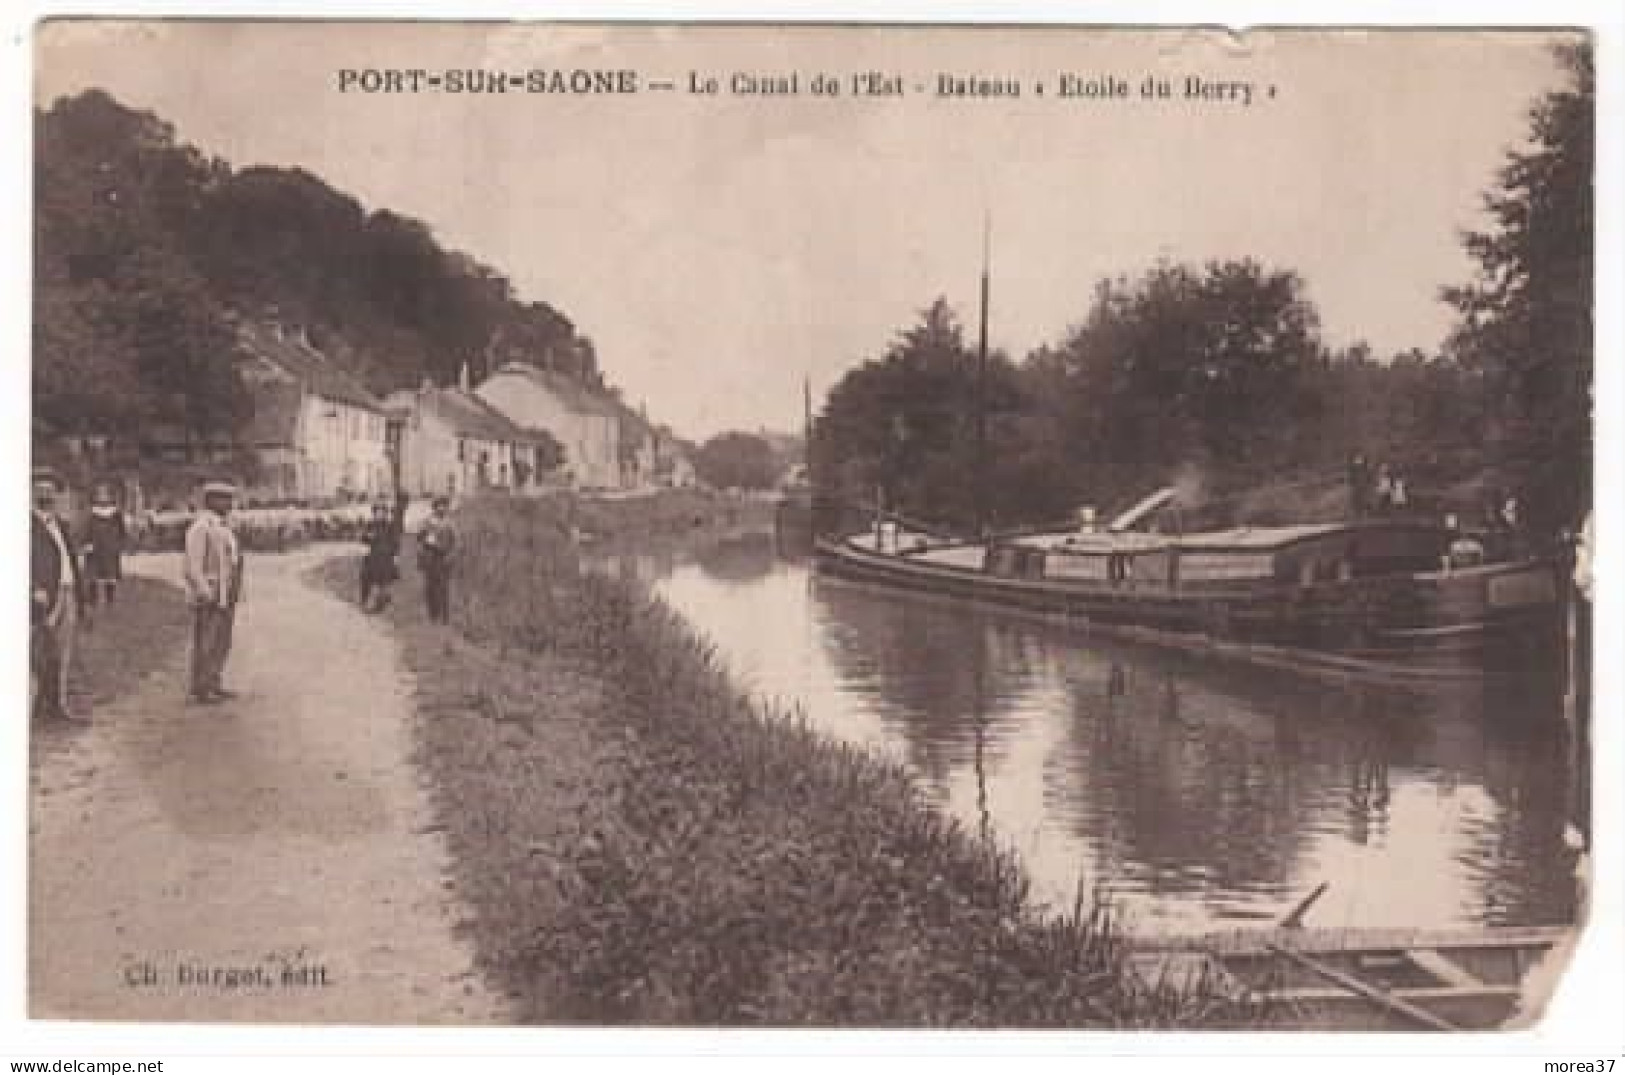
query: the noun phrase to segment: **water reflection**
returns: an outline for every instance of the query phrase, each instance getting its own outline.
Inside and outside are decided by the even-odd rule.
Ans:
[[[709,636],[755,691],[800,706],[818,726],[896,757],[914,772],[928,795],[971,827],[1017,847],[1046,898],[1066,903],[1079,883],[1105,889],[1121,901],[1141,928],[1190,930],[1277,918],[1322,880],[1331,884],[1308,921],[1329,926],[1565,923],[1573,918],[1572,862],[1560,841],[1569,782],[1554,693],[1462,691],[1429,697],[1334,686],[1153,649],[1100,641],[979,610],[817,577],[803,563],[778,558],[768,537],[721,542],[697,556],[647,559],[624,569],[650,581]]]

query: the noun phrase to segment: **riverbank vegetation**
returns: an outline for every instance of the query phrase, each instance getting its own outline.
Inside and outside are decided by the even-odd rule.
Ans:
[[[469,504],[459,514],[463,550],[451,632],[427,625],[411,593],[390,611],[419,685],[419,749],[467,900],[482,968],[511,998],[522,1021],[725,1025],[1022,1026],[1195,1025],[1244,1021],[1250,1013],[1195,990],[1151,990],[1127,972],[1128,945],[1107,908],[1087,901],[1058,913],[1035,906],[1018,862],[925,805],[904,773],[740,692],[711,650],[677,615],[635,585],[581,569],[554,503],[494,500]],[[331,584],[349,593],[353,561],[329,567]]]
[[[985,382],[956,313],[940,299],[876,359],[850,372],[833,388],[815,425],[811,455],[815,486],[832,503],[871,505],[878,494],[892,511],[957,530],[1055,522],[1083,504],[1124,508],[1158,486],[1177,485],[1191,525],[1323,518],[1348,512],[1345,474],[1354,454],[1389,465],[1434,507],[1475,520],[1509,493],[1521,499],[1524,522],[1547,533],[1577,526],[1590,502],[1593,77],[1589,48],[1578,44],[1557,50],[1567,83],[1531,108],[1528,143],[1510,151],[1485,196],[1490,226],[1462,238],[1476,271],[1468,282],[1441,281],[1441,297],[1457,314],[1456,329],[1439,351],[1378,355],[1362,342],[1334,349],[1323,340],[1306,282],[1293,271],[1240,256],[1197,265],[1166,263],[1098,284],[1080,304],[1079,322],[1061,339],[1022,358],[991,354]],[[986,409],[985,448],[976,418],[978,395]]]

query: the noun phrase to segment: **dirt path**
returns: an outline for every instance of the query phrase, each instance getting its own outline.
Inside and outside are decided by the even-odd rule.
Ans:
[[[217,707],[184,707],[185,652],[174,653],[130,695],[98,710],[72,746],[38,761],[31,790],[29,1012],[35,1018],[422,1024],[501,1022],[507,1013],[473,973],[469,947],[453,929],[463,911],[446,878],[445,851],[410,759],[411,682],[392,641],[376,622],[300,580],[330,549],[254,558],[226,681],[241,697]],[[174,578],[178,557],[137,558],[134,571]]]

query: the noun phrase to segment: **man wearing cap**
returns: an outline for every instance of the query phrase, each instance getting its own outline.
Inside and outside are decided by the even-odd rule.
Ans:
[[[64,489],[61,479],[51,471],[36,470],[33,477],[34,501],[31,524],[31,596],[30,611],[34,680],[33,714],[46,719],[72,719],[66,707],[67,681],[77,620],[87,607],[89,597],[80,566],[76,559],[66,525],[58,513],[60,495]]]
[[[429,619],[433,622],[449,623],[450,595],[450,578],[457,541],[457,535],[449,517],[449,498],[437,495],[432,502],[432,513],[424,522],[419,532],[418,563],[425,580],[425,597]]]
[[[203,489],[204,509],[191,524],[185,536],[184,573],[187,594],[194,618],[189,701],[198,704],[215,704],[233,696],[222,686],[221,677],[231,646],[235,611],[242,594],[243,568],[240,545],[227,520],[237,491],[230,483],[210,481]]]

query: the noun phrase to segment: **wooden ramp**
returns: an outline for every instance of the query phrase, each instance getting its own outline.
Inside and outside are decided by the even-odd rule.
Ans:
[[[1518,1010],[1529,971],[1572,933],[1567,926],[1450,931],[1276,928],[1142,942],[1131,964],[1144,985],[1185,991],[1204,988],[1234,999],[1257,1003],[1266,1027],[1312,1030],[1478,1030],[1502,1028]]]

